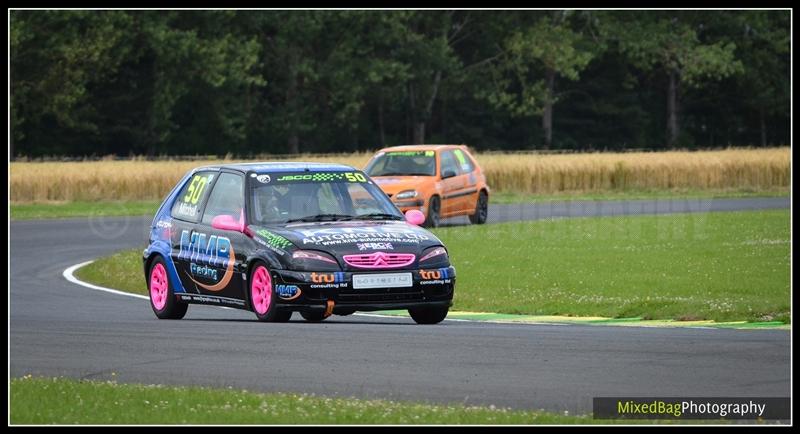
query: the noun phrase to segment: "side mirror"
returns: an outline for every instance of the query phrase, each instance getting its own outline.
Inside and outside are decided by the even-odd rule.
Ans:
[[[443,171],[441,178],[444,179],[456,176],[456,172],[450,169]]]
[[[231,231],[244,232],[243,222],[237,219],[230,215],[218,215],[213,218],[212,222],[212,226],[214,229]]]
[[[425,220],[425,216],[420,210],[408,210],[405,214],[405,218],[408,223],[419,226],[423,224]]]

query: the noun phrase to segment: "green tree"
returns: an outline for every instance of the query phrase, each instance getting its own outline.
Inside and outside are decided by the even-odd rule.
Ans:
[[[121,12],[61,11],[10,11],[10,43],[12,156],[16,144],[26,139],[27,132],[32,131],[46,119],[52,119],[57,123],[85,134],[96,134],[99,126],[90,120],[94,108],[86,104],[91,86],[113,76],[130,51],[129,44],[130,38],[125,34],[131,23],[130,17]]]
[[[619,50],[627,56],[634,66],[649,72],[663,72],[667,78],[667,106],[666,111],[667,137],[666,144],[671,147],[677,144],[680,132],[680,98],[682,85],[699,88],[708,80],[718,80],[742,71],[742,63],[734,57],[735,44],[724,40],[701,40],[698,34],[698,29],[709,16],[705,14],[699,16],[695,14],[669,11],[661,12],[646,11],[648,12],[615,12],[604,17],[603,24],[608,33],[617,41]]]
[[[537,14],[533,22],[523,24],[503,40],[504,55],[497,64],[496,76],[497,88],[482,94],[496,107],[506,109],[513,115],[522,117],[541,116],[544,149],[550,148],[552,144],[553,118],[553,107],[559,98],[556,88],[556,78],[564,78],[571,81],[577,81],[582,70],[586,68],[590,61],[601,53],[604,47],[600,38],[591,33],[591,14],[566,11],[550,11]]]

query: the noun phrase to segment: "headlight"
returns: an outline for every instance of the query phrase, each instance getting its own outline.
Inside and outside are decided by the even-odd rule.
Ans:
[[[439,266],[444,266],[449,265],[449,257],[447,252],[445,248],[441,246],[437,246],[425,250],[419,261],[420,266],[430,267]]]
[[[407,199],[414,198],[418,195],[416,190],[406,190],[401,192],[400,192],[394,196],[397,199]]]
[[[340,269],[337,260],[332,256],[324,252],[304,250],[298,250],[292,253],[292,261],[291,268],[293,269],[307,271],[337,271]]]

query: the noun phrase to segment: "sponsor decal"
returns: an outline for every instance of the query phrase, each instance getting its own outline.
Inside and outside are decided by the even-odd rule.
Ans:
[[[196,275],[194,276],[203,277],[212,280],[216,282],[218,275],[217,270],[212,267],[191,263],[190,268],[191,274]]]
[[[262,183],[268,183],[272,180],[271,179],[270,175],[266,174],[264,174],[256,177],[257,180]]]
[[[179,298],[183,301],[191,302],[198,302],[208,304],[219,304],[243,307],[245,304],[244,300],[237,299],[224,297],[211,296],[192,294],[181,294]]]
[[[435,155],[435,151],[395,151],[387,152],[387,155],[392,156],[408,156],[415,157],[419,156],[432,157]]]
[[[303,244],[315,244],[325,246],[359,243],[393,243],[418,244],[422,241],[431,240],[430,236],[422,232],[417,232],[410,228],[406,228],[401,226],[387,226],[389,225],[378,228],[372,227],[323,228],[315,229],[308,229],[298,231],[304,236],[303,240]]]
[[[280,298],[286,300],[292,300],[298,298],[302,292],[298,286],[294,285],[278,284],[276,287],[276,291],[279,297]]]
[[[360,251],[367,250],[393,250],[394,248],[391,243],[376,243],[357,243],[357,247]]]
[[[276,179],[277,182],[295,182],[299,181],[314,182],[330,182],[335,181],[358,182],[363,183],[368,181],[362,173],[354,172],[318,172],[316,173],[290,174],[281,176]]]
[[[171,230],[173,225],[170,220],[159,220],[155,226],[155,231],[158,237],[163,240],[171,240]]]
[[[419,270],[420,278],[420,285],[440,284],[444,284],[451,283],[453,276],[449,268],[442,268],[434,270]]]
[[[265,229],[259,229],[256,233],[264,239],[267,244],[276,248],[283,249],[292,245],[290,241],[284,237],[273,233]]]
[[[342,288],[347,287],[347,280],[344,272],[320,273],[313,272],[310,276],[311,282],[314,282],[309,286],[312,288]]]
[[[213,285],[204,284],[194,279],[190,273],[189,277],[194,283],[203,288],[210,291],[219,291],[225,288],[228,284],[233,276],[235,259],[235,253],[233,247],[229,238],[213,235],[209,237],[207,234],[198,232],[191,233],[187,230],[183,230],[180,239],[180,247],[178,258],[192,262],[195,265],[207,265],[212,267],[225,268],[225,272],[219,282]]]

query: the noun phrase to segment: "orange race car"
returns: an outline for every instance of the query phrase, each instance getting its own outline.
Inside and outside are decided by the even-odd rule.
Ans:
[[[471,222],[477,224],[485,223],[488,211],[489,188],[481,169],[465,145],[413,145],[384,148],[378,151],[366,165],[365,172],[369,175],[403,212],[412,209],[418,209],[426,215],[425,225],[431,227],[438,226],[441,218],[447,218],[462,215],[468,215]]]

